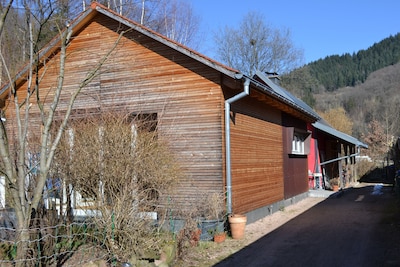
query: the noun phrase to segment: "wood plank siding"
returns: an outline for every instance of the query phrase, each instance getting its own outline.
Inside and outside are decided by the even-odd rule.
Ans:
[[[224,99],[220,85],[216,83],[221,79],[220,73],[152,39],[131,30],[126,33],[92,82],[79,95],[74,106],[74,110],[104,112],[118,112],[122,114],[137,113],[157,113],[159,137],[167,140],[170,147],[178,159],[183,173],[179,189],[173,197],[175,203],[187,204],[188,199],[199,197],[199,192],[223,190],[222,135]],[[66,64],[65,79],[60,105],[60,114],[65,112],[71,94],[88,73],[113,46],[119,35],[116,31],[122,29],[120,24],[106,16],[99,14],[86,25],[72,40],[68,47],[68,55]],[[58,57],[54,57],[40,72],[46,71],[45,79],[40,84],[42,99],[48,103],[52,100],[59,70]],[[18,93],[21,100],[25,96],[27,83],[23,83]],[[32,113],[38,111],[33,104]]]
[[[232,208],[233,213],[247,213],[307,191],[307,177],[302,177],[307,168],[307,158],[290,158],[292,139],[284,135],[288,128],[306,129],[306,123],[315,121],[313,116],[301,109],[292,101],[276,93],[268,82],[251,78],[182,46],[109,11],[98,11],[106,8],[92,2],[93,10],[76,23],[71,41],[68,45],[63,88],[57,113],[57,121],[66,112],[71,95],[85,78],[113,48],[123,31],[122,37],[94,78],[80,93],[75,103],[71,119],[111,112],[123,115],[136,114],[148,114],[157,119],[157,137],[165,140],[178,160],[182,173],[177,190],[167,199],[179,209],[198,204],[207,192],[222,192],[226,190],[225,163],[225,100],[242,92],[245,80],[250,81],[250,94],[231,104],[230,136],[231,140]],[[43,52],[43,65],[38,74],[42,78],[39,89],[40,97],[48,111],[59,77],[59,47]],[[25,98],[28,86],[25,74],[19,76],[16,83],[18,87],[17,95],[21,101]],[[32,125],[38,125],[33,131],[37,133],[41,124],[37,105],[31,105]],[[12,109],[6,109],[6,117],[13,118]],[[7,119],[7,124],[12,123],[12,119]],[[2,91],[3,98],[6,93]]]
[[[305,148],[307,154],[303,155],[292,155],[292,147],[293,133],[294,129],[306,133],[307,131],[306,124],[302,121],[290,115],[284,113],[282,117],[283,125],[284,125],[283,132],[283,151],[284,151],[283,155],[284,161],[283,160],[284,172],[284,198],[288,199],[302,193],[306,192],[308,189],[308,164],[307,155],[309,152],[309,148]],[[309,146],[306,141],[304,146]]]
[[[248,212],[276,202],[283,199],[283,155],[282,126],[275,121],[280,121],[280,112],[260,103],[250,102],[248,98],[238,102],[233,105],[233,118],[231,124],[231,154],[232,176],[232,209],[234,213],[239,213]]]

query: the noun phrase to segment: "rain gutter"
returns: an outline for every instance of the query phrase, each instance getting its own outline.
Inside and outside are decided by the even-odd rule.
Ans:
[[[225,101],[225,141],[226,163],[226,174],[227,196],[227,213],[230,214],[232,213],[232,188],[231,165],[231,152],[230,147],[231,149],[230,132],[230,109],[232,103],[248,95],[249,95],[250,79],[246,77],[243,86],[243,92],[240,93],[226,100]],[[237,79],[242,79],[243,75],[241,74],[236,74],[235,77]]]

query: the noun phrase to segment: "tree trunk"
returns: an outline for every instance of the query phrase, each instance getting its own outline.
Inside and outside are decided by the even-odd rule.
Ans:
[[[16,233],[17,234],[16,239],[16,244],[15,242],[16,249],[15,266],[17,267],[21,267],[26,266],[26,260],[28,257],[29,243],[30,239],[29,230],[29,225],[30,219],[26,218],[25,217],[21,209],[19,210],[16,209],[16,216],[18,219]],[[29,216],[30,218],[30,214],[29,212]]]

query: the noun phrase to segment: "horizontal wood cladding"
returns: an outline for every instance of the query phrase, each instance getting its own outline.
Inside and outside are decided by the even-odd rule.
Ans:
[[[130,31],[123,37],[96,74],[94,79],[82,91],[75,102],[73,116],[82,116],[86,111],[105,112],[119,112],[124,115],[130,113],[157,113],[159,137],[166,141],[179,161],[183,174],[176,195],[172,197],[185,205],[188,198],[204,197],[204,192],[208,191],[223,190],[223,125],[224,98],[220,86],[217,82],[221,79],[220,73],[146,37],[137,35],[134,31]],[[119,35],[109,29],[117,29],[120,25],[99,14],[92,22],[88,23],[68,45],[64,84],[57,113],[60,117],[66,111],[71,95],[85,78],[111,49]],[[43,77],[40,86],[40,94],[47,110],[53,98],[59,74],[58,56],[56,56],[39,72]],[[23,84],[19,93],[21,100],[26,93],[26,84]],[[35,105],[32,105],[32,112],[38,112]]]
[[[238,213],[247,212],[270,204],[283,199],[283,171],[282,130],[280,125],[239,113],[235,113],[234,118],[235,124],[231,123],[231,154],[232,176],[232,196],[233,212]]]

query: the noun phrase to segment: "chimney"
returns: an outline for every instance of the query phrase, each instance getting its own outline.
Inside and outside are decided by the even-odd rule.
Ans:
[[[278,85],[280,85],[280,78],[278,74],[279,73],[273,72],[266,72],[268,78],[273,82]]]

